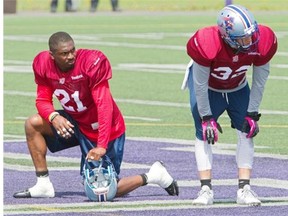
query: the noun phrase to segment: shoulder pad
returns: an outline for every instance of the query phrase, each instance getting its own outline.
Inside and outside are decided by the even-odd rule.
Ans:
[[[51,58],[49,51],[42,51],[36,55],[33,61],[32,65],[34,72],[36,72],[36,70],[39,75],[44,75],[46,70],[46,69],[50,67],[52,61]]]
[[[271,58],[273,57],[277,50],[277,38],[273,31],[268,27],[267,26],[259,25],[260,38],[259,41],[258,46],[258,50],[260,54],[259,58],[258,58],[257,62],[254,63],[256,66],[265,64],[270,61]]]
[[[191,37],[187,44],[187,52],[188,54],[193,60],[201,65],[205,66],[209,66],[211,61],[216,57],[221,48],[222,39],[221,38],[219,34],[217,26],[210,26],[212,27],[207,27],[199,30]]]

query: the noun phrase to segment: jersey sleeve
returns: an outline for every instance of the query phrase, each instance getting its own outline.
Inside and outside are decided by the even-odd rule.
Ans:
[[[220,39],[218,31],[219,30],[215,27],[209,27],[198,30],[191,38],[190,38],[186,46],[187,52],[187,53],[194,61],[203,66],[207,67],[211,65],[211,63],[221,48],[220,43]]]
[[[41,52],[43,53],[38,54],[34,59],[32,67],[33,67],[35,83],[37,84],[36,107],[40,116],[46,120],[48,122],[49,115],[54,111],[55,111],[53,104],[53,91],[49,85],[46,83],[49,83],[45,75],[45,71],[46,65],[45,67],[46,59],[48,59],[50,55],[46,52]]]
[[[99,133],[98,138],[97,147],[101,147],[107,149],[111,133],[112,128],[113,110],[113,101],[112,96],[110,92],[108,81],[105,81],[93,88],[92,92],[93,100],[97,107],[98,121],[99,125],[98,132]]]
[[[47,51],[44,51],[40,53],[34,58],[32,66],[33,68],[34,73],[35,83],[41,85],[47,85],[47,81],[45,75],[46,61],[47,61],[49,57]]]
[[[55,111],[53,104],[52,96],[53,94],[52,90],[48,87],[43,85],[37,85],[37,90],[36,103],[36,107],[40,116],[46,120],[48,123],[49,121],[49,115],[53,112]]]
[[[263,65],[267,63],[271,60],[275,53],[276,53],[278,44],[277,43],[277,38],[273,31],[268,27],[259,25],[260,37],[258,45],[258,50],[260,54],[256,59],[254,62],[255,67],[256,66],[260,66]]]

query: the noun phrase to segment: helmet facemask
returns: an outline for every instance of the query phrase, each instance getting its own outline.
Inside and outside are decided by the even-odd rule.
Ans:
[[[84,184],[85,192],[88,198],[93,201],[103,202],[104,201],[112,201],[116,194],[117,190],[117,175],[113,165],[108,156],[104,156],[99,162],[97,161],[93,162],[93,164],[91,167],[91,162],[86,161],[85,165],[84,166],[84,173],[85,179]]]
[[[244,53],[248,52],[252,52],[257,50],[257,45],[259,41],[260,36],[257,23],[255,25],[251,26],[250,30],[243,36],[235,37],[237,36],[230,36],[229,38],[231,39],[232,43],[228,43],[231,47],[237,50],[237,52],[244,52]],[[245,43],[246,40],[247,42],[247,38],[250,38],[250,42],[249,43]],[[224,38],[223,38],[226,43],[227,43],[226,39]]]

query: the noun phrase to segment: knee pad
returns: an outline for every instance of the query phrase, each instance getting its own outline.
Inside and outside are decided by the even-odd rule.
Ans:
[[[236,155],[236,160],[238,168],[245,168],[252,169],[253,162],[254,156],[254,146],[253,139],[249,138],[246,138],[246,133],[242,133],[241,131],[237,130],[238,140]]]
[[[212,156],[212,146],[206,142],[203,141],[196,138],[195,147],[195,154],[198,171],[211,170],[212,168],[213,157]]]

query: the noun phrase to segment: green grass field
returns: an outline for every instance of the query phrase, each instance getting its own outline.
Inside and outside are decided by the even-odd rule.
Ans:
[[[57,31],[67,31],[75,38],[76,46],[83,48],[100,49],[107,55],[111,62],[113,69],[113,78],[110,83],[112,92],[126,119],[128,137],[149,137],[179,139],[194,140],[194,130],[188,102],[188,91],[180,90],[184,73],[185,67],[189,60],[185,50],[186,43],[192,33],[203,26],[215,24],[216,11],[187,13],[179,12],[175,13],[141,12],[137,15],[124,11],[120,13],[105,12],[93,14],[87,13],[59,13],[53,16],[48,13],[37,15],[30,13],[4,16],[4,73],[3,77],[4,85],[4,139],[24,139],[24,120],[30,115],[36,112],[35,105],[35,85],[31,67],[31,63],[35,55],[40,51],[47,48],[47,41],[50,35]],[[288,155],[286,135],[288,130],[288,112],[287,89],[288,75],[287,70],[288,22],[288,12],[256,11],[255,15],[259,23],[269,25],[277,34],[279,41],[278,51],[271,63],[271,76],[266,87],[261,107],[262,117],[260,123],[260,133],[255,139],[256,151]],[[219,121],[223,128],[224,132],[219,139],[219,143],[236,143],[236,132],[230,128],[229,120],[225,114]],[[154,11],[159,11],[164,1],[152,1],[146,1],[146,8],[154,2]],[[133,10],[132,0],[122,0],[121,4],[124,9],[130,4]],[[20,11],[28,10],[21,0],[17,6]],[[179,6],[181,11],[188,4],[189,0],[183,0]],[[274,6],[276,1],[263,1],[263,4]],[[103,0],[99,3],[105,5],[109,8],[109,2]],[[214,1],[222,7],[223,1]],[[288,6],[281,1],[277,1],[285,7]],[[47,6],[42,10],[50,10]],[[32,1],[25,0],[30,5]],[[83,0],[83,6],[88,2]],[[238,1],[240,3],[249,1]],[[135,10],[139,10],[135,5]],[[170,11],[175,9],[170,7]]]

